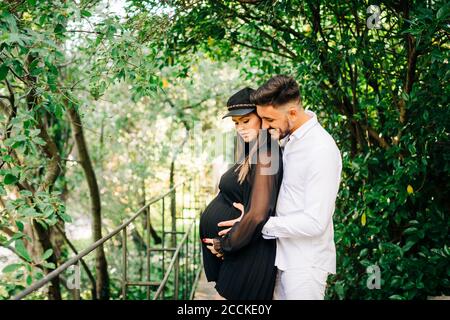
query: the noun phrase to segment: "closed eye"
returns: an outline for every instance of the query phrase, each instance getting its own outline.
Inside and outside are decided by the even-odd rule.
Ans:
[[[249,121],[249,119],[244,119],[246,120],[241,120],[243,124],[244,123],[248,123]],[[240,121],[233,121],[236,126],[239,122]]]

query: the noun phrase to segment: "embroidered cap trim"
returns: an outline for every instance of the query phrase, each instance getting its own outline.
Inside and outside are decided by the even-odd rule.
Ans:
[[[257,106],[254,104],[237,104],[229,106],[228,105],[228,110],[240,109],[244,108],[255,107]]]

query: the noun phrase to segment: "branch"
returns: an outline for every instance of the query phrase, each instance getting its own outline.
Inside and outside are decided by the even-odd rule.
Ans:
[[[36,117],[37,126],[40,130],[39,137],[45,141],[45,145],[41,146],[41,148],[48,159],[46,174],[42,183],[39,187],[37,191],[42,191],[46,190],[49,186],[53,185],[57,178],[60,172],[60,157],[57,146],[55,142],[50,136],[47,131],[47,130],[40,117]],[[32,88],[27,95],[26,100],[28,108],[31,111],[37,103],[37,94],[33,85]],[[36,82],[36,77],[29,75],[27,77],[30,82],[34,85]],[[27,61],[30,65],[36,58],[31,55],[29,55]]]
[[[292,59],[296,59],[297,55],[279,41],[278,41],[272,36],[260,28],[256,25],[253,27],[257,30],[265,37],[269,40],[276,43],[279,47],[283,49],[291,58]],[[237,17],[241,19],[245,22],[250,23],[252,22],[247,16],[240,14],[226,6],[219,1],[215,0],[214,3],[221,7],[223,9],[231,12]]]
[[[418,54],[416,47],[416,41],[415,37],[408,33],[406,36],[407,48],[407,65],[406,76],[403,88],[403,92],[409,95],[412,89],[415,79],[415,72]],[[399,113],[399,120],[400,124],[404,124],[406,121],[406,103],[405,99],[401,98],[398,103]],[[403,9],[403,18],[405,21],[409,21],[409,5],[408,1],[404,1],[402,11]],[[397,135],[394,139],[394,143],[398,144],[400,140],[402,132],[402,127],[400,127]]]
[[[294,60],[298,58],[296,54],[292,51],[289,49],[279,41],[278,41],[272,36],[265,31],[255,25],[254,27],[264,36],[269,40],[276,43],[279,47],[280,47]],[[250,20],[244,17],[239,17],[242,19],[246,22],[248,23],[252,22]]]
[[[6,132],[5,135],[5,140],[11,137],[12,126],[10,129],[9,126],[13,118],[17,117],[17,107],[15,103],[15,99],[14,92],[12,87],[7,79],[5,79],[6,85],[7,83],[8,90],[10,94],[8,99],[10,103],[11,112],[8,117],[5,127]],[[7,147],[8,152],[6,154],[10,155],[13,149],[11,147]],[[6,160],[0,164],[0,170],[6,162]]]
[[[408,34],[407,36],[408,46],[408,53],[407,68],[406,77],[404,85],[403,90],[406,94],[410,94],[415,80],[415,73],[416,65],[418,54],[416,48],[416,40],[412,35]],[[401,99],[399,104],[400,112],[400,123],[405,123],[406,117],[405,100]]]
[[[379,134],[371,127],[369,125],[361,124],[358,123],[365,131],[367,131],[370,136],[377,141],[380,146],[385,149],[388,150],[390,147],[389,143]],[[357,120],[351,120],[353,121],[357,123],[356,121]]]
[[[15,234],[12,230],[7,227],[1,227],[0,230],[1,231],[5,233],[7,235],[11,237]]]
[[[5,79],[5,83],[6,82],[9,94],[8,100],[9,100],[11,108],[13,113],[12,115],[15,117],[16,113],[15,102],[15,97],[13,89],[11,85],[7,79]]]
[[[253,4],[257,4],[262,1],[260,0],[236,0],[241,3]]]
[[[80,161],[75,159],[61,158],[61,160],[71,162],[83,163]]]
[[[275,55],[284,57],[288,59],[293,59],[292,57],[281,53],[277,53],[273,51],[263,48],[262,48],[247,44],[238,40],[230,40],[233,42],[242,46],[255,50],[267,52]]]
[[[264,15],[256,16],[252,15],[250,11],[248,10],[248,6],[242,5],[242,6],[246,11],[247,16],[252,19],[266,24],[269,25],[275,29],[279,31],[281,31],[289,33],[298,38],[304,38],[304,34],[300,32],[282,24],[280,20],[276,21],[271,19],[268,21],[264,19]],[[242,18],[242,15],[236,12],[235,13],[237,16]]]
[[[11,71],[11,72],[14,76],[20,80],[26,85],[28,85],[27,80],[26,82],[25,78],[21,77],[10,67],[8,67],[9,71]],[[1,58],[0,57],[0,62],[4,63],[4,60]]]

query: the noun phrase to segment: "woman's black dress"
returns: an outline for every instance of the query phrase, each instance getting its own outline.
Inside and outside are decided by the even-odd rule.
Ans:
[[[220,239],[219,246],[224,254],[224,259],[219,259],[211,253],[203,242],[202,248],[204,267],[207,280],[216,282],[216,289],[221,296],[230,300],[272,300],[276,276],[275,258],[276,250],[276,241],[262,238],[261,230],[267,219],[275,213],[276,201],[282,178],[282,169],[281,152],[276,143],[275,157],[271,157],[272,170],[264,172],[271,165],[265,165],[267,159],[263,161],[258,160],[252,165],[246,180],[240,185],[238,181],[238,174],[235,170],[239,164],[233,165],[221,178],[219,185],[219,192],[202,214],[200,220],[200,238],[218,238],[218,232],[222,229],[217,226],[219,222],[240,217],[240,211],[233,206],[233,202],[242,203],[245,209],[243,218],[240,222],[236,223],[228,234]],[[279,163],[274,165],[274,159]]]

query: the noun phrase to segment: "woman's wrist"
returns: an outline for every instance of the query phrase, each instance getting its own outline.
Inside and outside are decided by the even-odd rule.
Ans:
[[[223,251],[221,243],[221,238],[213,238],[213,246],[214,250],[220,254],[223,254]]]

